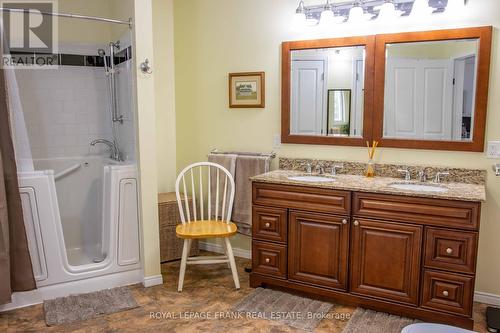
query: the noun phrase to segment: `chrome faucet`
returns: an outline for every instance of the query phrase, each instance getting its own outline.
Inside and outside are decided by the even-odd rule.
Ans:
[[[312,167],[311,163],[307,163],[306,166],[306,172],[309,174],[313,173],[312,172]]]
[[[426,182],[427,180],[427,176],[425,170],[420,170],[418,173],[418,178],[419,182]]]
[[[411,179],[411,174],[409,170],[407,169],[399,169],[398,172],[404,173],[405,177],[405,181],[410,181]]]
[[[317,173],[321,175],[324,174],[324,168],[321,164],[317,164],[315,168],[316,172]]]
[[[119,149],[116,143],[105,139],[99,139],[92,141],[89,145],[94,146],[97,144],[102,144],[107,145],[110,149],[111,153],[110,157],[112,160],[119,161],[123,161],[120,150]]]
[[[436,183],[441,183],[441,177],[443,176],[447,176],[451,173],[447,172],[437,172],[434,178],[433,182]]]
[[[344,168],[343,164],[338,164],[340,165],[333,165],[331,168],[331,174],[332,176],[336,176],[337,174],[337,169],[342,169]]]

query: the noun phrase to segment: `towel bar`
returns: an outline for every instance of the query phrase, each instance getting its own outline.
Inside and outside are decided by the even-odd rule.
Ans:
[[[239,155],[256,156],[269,157],[272,159],[273,159],[277,156],[275,152],[265,153],[245,152],[234,152],[230,151],[224,152],[220,151],[216,148],[210,151],[210,154],[232,154]]]

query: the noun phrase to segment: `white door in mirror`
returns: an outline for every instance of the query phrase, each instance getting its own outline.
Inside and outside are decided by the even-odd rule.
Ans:
[[[452,140],[452,124],[453,86],[444,82],[453,82],[453,60],[442,60],[387,58],[386,90],[385,100],[386,100],[384,137],[392,137],[417,139]]]

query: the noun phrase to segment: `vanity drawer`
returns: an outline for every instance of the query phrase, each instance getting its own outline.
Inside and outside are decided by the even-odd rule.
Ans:
[[[349,215],[351,203],[351,192],[317,188],[259,183],[253,182],[253,204],[267,206],[280,207],[318,212],[322,212],[343,215]]]
[[[424,279],[421,308],[426,308],[434,310],[444,311],[467,316],[471,316],[473,302],[472,295],[474,284],[474,278],[470,276],[427,270],[424,271]]]
[[[287,209],[274,208],[255,206],[252,207],[252,235],[253,239],[272,241],[282,243],[286,243],[287,239]]]
[[[274,244],[257,241],[253,241],[252,248],[252,271],[256,273],[263,274],[285,279],[287,275],[287,270],[286,266],[287,262],[287,250],[285,245]]]
[[[478,237],[477,233],[461,231],[446,230],[435,228],[426,228],[424,263],[427,268],[434,268],[448,270],[465,273],[474,274],[476,266],[477,241]]]
[[[480,203],[424,198],[378,194],[363,193],[355,192],[353,198],[353,215],[364,217],[374,218],[423,224],[456,228],[475,230],[479,228]]]

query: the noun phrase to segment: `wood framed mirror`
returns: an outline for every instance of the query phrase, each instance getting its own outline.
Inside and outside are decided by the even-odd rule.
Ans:
[[[484,148],[488,92],[491,48],[492,27],[472,28],[377,35],[376,41],[374,92],[373,139],[380,142],[380,146],[385,147],[482,152]]]
[[[364,146],[367,140],[371,140],[372,130],[375,36],[341,38],[287,42],[282,43],[282,118],[281,135],[283,143],[333,145]]]

